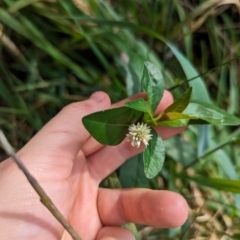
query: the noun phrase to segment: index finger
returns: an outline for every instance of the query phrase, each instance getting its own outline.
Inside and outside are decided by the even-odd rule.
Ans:
[[[24,156],[24,158],[29,159],[33,163],[32,156],[41,156],[41,159],[46,158],[48,159],[48,165],[52,161],[63,159],[70,160],[74,160],[81,147],[85,144],[85,142],[89,139],[90,135],[81,123],[81,121],[84,116],[97,111],[103,110],[110,107],[110,100],[107,94],[103,92],[95,92],[90,98],[84,101],[73,103],[65,107],[52,119],[18,152],[19,156]],[[26,157],[30,155],[29,158]]]

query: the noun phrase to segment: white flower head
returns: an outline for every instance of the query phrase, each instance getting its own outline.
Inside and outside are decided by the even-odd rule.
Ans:
[[[146,147],[148,145],[148,141],[152,138],[152,134],[150,134],[151,128],[145,123],[141,123],[140,125],[139,121],[137,124],[131,124],[128,129],[129,131],[130,132],[126,135],[127,137],[127,141],[130,141],[132,146],[135,147],[139,148],[142,141]]]

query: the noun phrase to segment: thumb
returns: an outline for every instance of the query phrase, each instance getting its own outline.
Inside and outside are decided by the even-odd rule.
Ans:
[[[109,98],[107,94],[103,92],[95,92],[89,99],[84,101],[73,103],[65,107],[51,120],[32,138],[30,142],[25,145],[18,153],[19,157],[24,161],[24,159],[29,159],[33,164],[37,156],[41,156],[43,158],[47,158],[48,164],[52,164],[48,161],[53,161],[63,159],[74,160],[82,146],[87,140],[90,136],[88,132],[82,124],[82,118],[87,115],[94,112],[103,110],[110,107],[111,103]]]

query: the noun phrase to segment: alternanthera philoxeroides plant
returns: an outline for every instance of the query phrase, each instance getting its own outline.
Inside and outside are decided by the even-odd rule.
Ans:
[[[90,114],[82,119],[84,126],[97,141],[104,145],[117,145],[126,138],[133,147],[140,147],[141,143],[145,145],[143,153],[144,169],[146,177],[152,178],[158,174],[162,168],[165,157],[165,152],[163,140],[156,132],[153,127],[159,126],[174,127],[179,127],[194,124],[236,125],[240,125],[240,119],[213,105],[202,102],[190,101],[192,92],[192,88],[190,88],[177,100],[158,115],[154,115],[156,109],[163,96],[164,88],[164,80],[162,74],[152,63],[147,62],[144,64],[143,73],[141,79],[141,91],[146,92],[147,96],[147,100],[140,98],[131,102],[127,102],[124,106]]]

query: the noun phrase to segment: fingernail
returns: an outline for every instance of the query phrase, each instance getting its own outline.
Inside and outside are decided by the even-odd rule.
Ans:
[[[103,92],[97,92],[93,93],[90,97],[90,99],[92,99],[98,102],[101,102],[104,98],[105,96]]]

